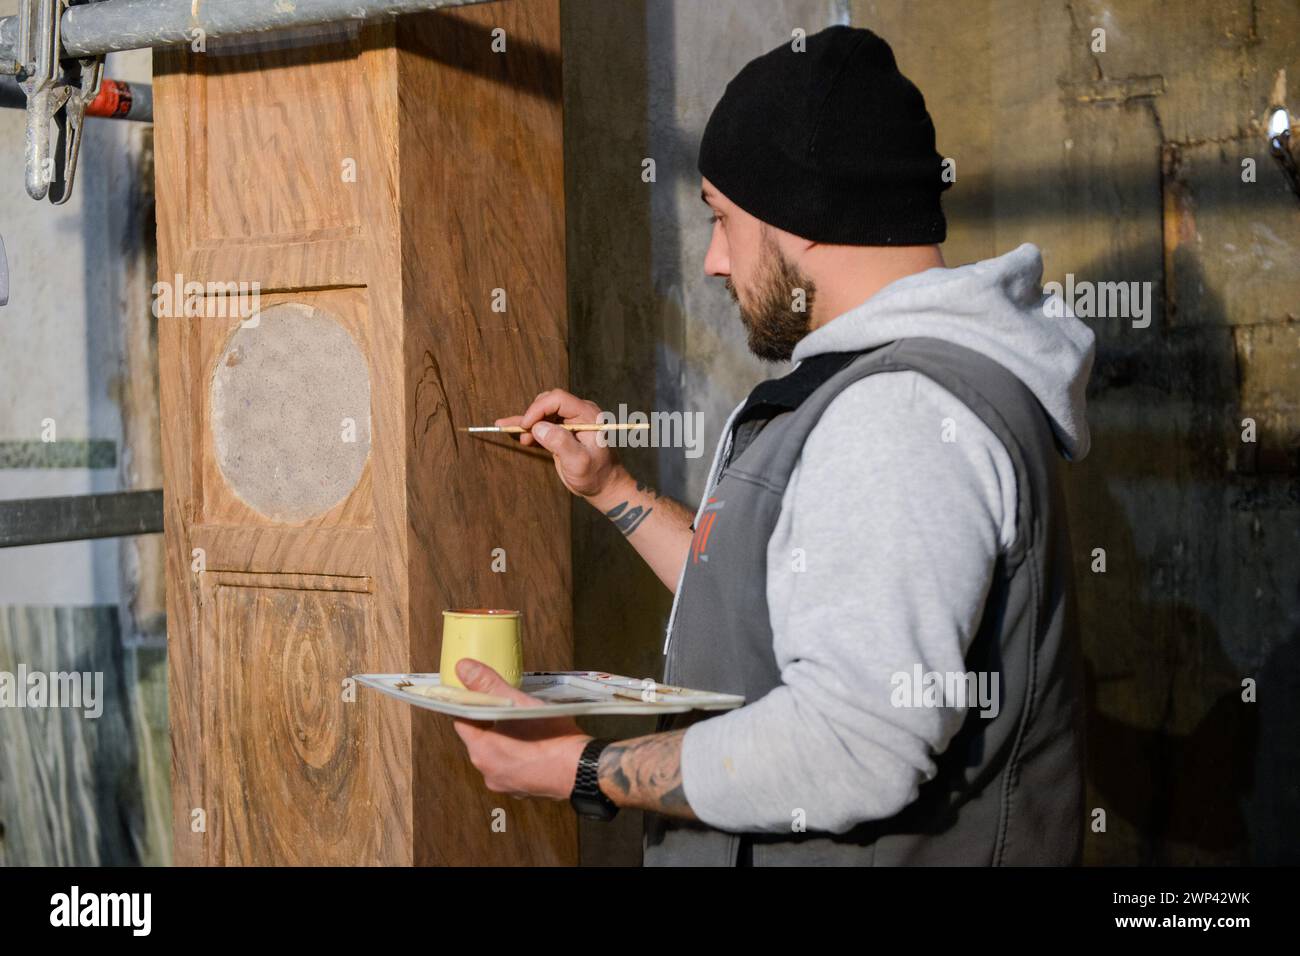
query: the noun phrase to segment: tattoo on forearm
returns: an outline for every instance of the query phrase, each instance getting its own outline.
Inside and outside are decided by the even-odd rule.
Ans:
[[[598,779],[603,790],[620,805],[634,807],[693,820],[697,819],[686,798],[681,774],[681,746],[686,729],[650,735],[609,744],[601,753],[598,769]]]
[[[633,533],[654,509],[638,506],[629,507],[630,501],[623,501],[610,510],[604,513],[619,529],[625,537]]]
[[[660,497],[658,493],[650,486],[638,480],[636,483],[636,490],[656,499]]]

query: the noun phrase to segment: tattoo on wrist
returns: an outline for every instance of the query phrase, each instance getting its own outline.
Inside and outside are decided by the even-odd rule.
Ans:
[[[652,498],[656,499],[660,497],[658,493],[650,486],[638,480],[635,485],[637,491],[646,494]]]
[[[625,537],[633,533],[653,510],[653,508],[643,508],[639,506],[629,506],[630,502],[625,500],[606,512],[605,516],[611,520],[619,529]]]
[[[685,729],[611,743],[601,752],[598,768],[598,781],[617,803],[696,820],[685,794],[681,769],[681,747]]]

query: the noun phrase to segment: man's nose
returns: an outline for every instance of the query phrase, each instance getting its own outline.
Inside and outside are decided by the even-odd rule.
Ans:
[[[711,276],[725,277],[730,275],[730,264],[724,243],[718,240],[716,233],[708,248],[704,262],[704,270],[706,275]]]

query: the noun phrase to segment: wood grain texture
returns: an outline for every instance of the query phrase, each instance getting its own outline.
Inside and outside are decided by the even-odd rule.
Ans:
[[[314,812],[321,840],[301,840],[301,815],[271,795],[301,792],[311,773],[285,723],[253,724],[251,714],[281,714],[287,706],[325,706],[326,689],[356,671],[406,669],[406,559],[401,458],[401,332],[395,156],[392,25],[340,30],[334,42],[295,46],[293,39],[209,49],[207,56],[172,50],[156,56],[160,280],[260,283],[263,307],[290,301],[318,307],[339,319],[366,354],[370,374],[372,448],[362,479],[338,506],[310,520],[284,525],[257,513],[231,493],[214,462],[208,400],[213,366],[236,321],[229,318],[160,318],[173,763],[173,822],[177,863],[204,864],[339,862],[353,852],[361,863],[410,863],[410,834],[410,719],[401,707],[366,701],[344,705],[368,711],[328,724],[381,763],[348,762],[360,788]],[[277,674],[284,645],[317,647],[317,660],[339,672],[303,683],[293,704],[280,699],[290,684],[274,688],[252,674]],[[365,603],[342,613],[325,591],[308,601],[283,575],[339,575],[368,582]],[[244,601],[224,597],[215,582],[232,572],[256,575],[281,598],[250,588]],[[227,647],[242,647],[253,673],[222,665]],[[370,836],[374,819],[388,821],[383,841]],[[194,809],[204,810],[205,830],[192,826]],[[356,165],[355,182],[342,176],[345,160]],[[282,790],[272,785],[274,764],[280,765]],[[336,740],[317,740],[313,748],[345,746]],[[194,571],[195,549],[200,549],[204,571]],[[356,843],[328,836],[353,831]]]
[[[159,52],[155,62],[160,280],[261,282],[262,305],[299,301],[336,317],[364,352],[370,377],[371,451],[361,479],[338,505],[305,521],[281,524],[233,495],[213,459],[209,389],[214,364],[237,321],[227,318],[161,319],[160,332],[176,861],[183,864],[483,864],[576,862],[576,827],[568,804],[510,800],[487,791],[448,721],[360,688],[353,704],[341,699],[339,681],[350,673],[437,670],[442,608],[487,603],[525,611],[525,665],[534,670],[572,665],[568,501],[547,458],[455,434],[453,424],[515,412],[544,387],[567,383],[558,1],[529,0],[337,30],[325,42],[260,41],[225,50]],[[490,29],[507,29],[508,53],[490,53]],[[507,548],[508,572],[491,572],[492,548]],[[492,828],[492,809],[508,804],[506,832]],[[509,312],[491,311],[494,288],[506,289]],[[201,806],[208,826],[195,833],[190,815]],[[204,573],[191,570],[195,549],[203,549]]]
[[[402,164],[403,282],[411,313],[421,319],[408,325],[405,354],[410,422],[407,483],[411,513],[411,657],[415,671],[438,670],[442,608],[458,606],[512,607],[523,610],[525,669],[565,669],[572,666],[569,494],[557,482],[549,456],[523,451],[507,439],[469,436],[454,429],[520,411],[543,389],[568,383],[565,293],[562,91],[558,0],[483,5],[402,19],[398,29],[402,156],[437,152],[436,164]],[[486,790],[447,720],[416,711],[413,730],[416,752],[449,752],[450,761],[417,763],[415,782],[415,861],[432,865],[472,857],[484,864],[572,864],[577,862],[576,819],[566,803],[513,800]],[[491,571],[494,548],[505,549],[506,573]],[[506,52],[491,51],[494,28],[505,30]],[[496,809],[504,810],[505,833],[490,829]],[[492,311],[496,289],[505,290],[505,312]]]
[[[363,692],[346,701],[341,676],[359,672],[374,653],[373,599],[369,579],[295,575],[232,575],[209,571],[203,578],[205,633],[221,634],[220,645],[205,648],[204,672],[211,675],[212,693],[206,697],[210,734],[216,739],[218,786],[225,796],[209,834],[221,859],[246,865],[377,865],[401,853],[407,827],[397,816],[377,809],[398,804],[397,783],[386,771],[383,758],[395,742],[386,738],[380,698]]]

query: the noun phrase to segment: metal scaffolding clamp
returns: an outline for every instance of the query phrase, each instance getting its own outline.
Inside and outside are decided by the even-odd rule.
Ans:
[[[103,55],[61,60],[61,21],[65,9],[72,4],[72,0],[20,0],[18,50],[19,80],[27,100],[26,149],[26,190],[33,199],[49,198],[53,204],[62,204],[71,197],[86,108],[98,93],[103,73]],[[56,146],[51,150],[51,121],[57,128]]]

